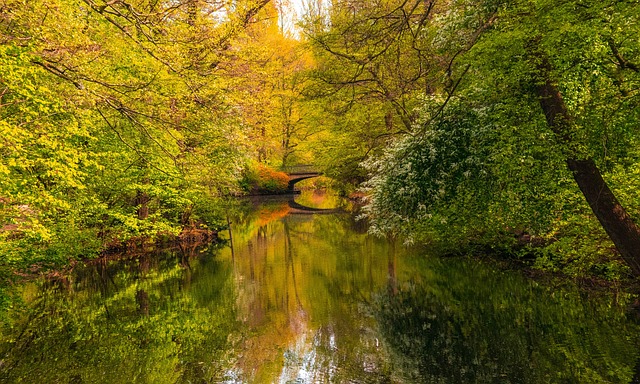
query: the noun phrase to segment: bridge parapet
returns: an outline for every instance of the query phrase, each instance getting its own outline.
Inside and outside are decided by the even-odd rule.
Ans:
[[[293,165],[295,166],[280,167],[280,171],[284,172],[290,175],[317,174],[321,173],[317,166],[313,165]]]

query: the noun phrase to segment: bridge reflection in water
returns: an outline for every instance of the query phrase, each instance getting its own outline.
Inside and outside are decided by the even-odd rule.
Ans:
[[[287,202],[290,209],[288,214],[326,214],[345,213],[344,209],[340,208],[319,208],[309,207],[298,203],[292,198]]]
[[[263,224],[284,218],[286,216],[296,216],[300,217],[318,215],[341,214],[349,212],[349,201],[341,198],[331,191],[320,189],[318,190],[304,190],[299,193],[284,195],[274,195],[250,196],[243,199],[252,206],[260,218],[260,223]]]

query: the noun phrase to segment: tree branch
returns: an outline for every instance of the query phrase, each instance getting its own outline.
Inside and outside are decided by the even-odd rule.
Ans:
[[[613,54],[617,61],[617,65],[623,70],[628,69],[632,70],[637,73],[640,72],[640,67],[634,63],[630,62],[623,57],[619,51],[617,46],[614,41],[612,37],[608,39],[608,44]]]

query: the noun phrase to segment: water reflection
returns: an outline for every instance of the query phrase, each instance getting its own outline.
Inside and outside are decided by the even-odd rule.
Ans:
[[[375,314],[383,334],[394,354],[394,360],[409,382],[441,383],[631,383],[638,339],[638,326],[628,321],[622,312],[612,310],[607,299],[602,297],[589,297],[576,290],[540,286],[533,283],[470,261],[456,259],[452,260],[415,260],[416,270],[425,271],[402,278],[403,283],[396,292],[380,294],[376,299]]]
[[[176,251],[148,254],[137,259],[97,262],[78,269],[76,273],[63,279],[29,284],[23,287],[23,296],[28,307],[10,314],[10,321],[3,324],[1,380],[5,382],[116,383],[145,382],[151,383],[209,381],[223,380],[224,369],[233,356],[229,337],[237,327],[232,275],[228,265],[213,258],[211,251],[196,257]]]
[[[233,247],[202,249],[180,248],[123,260],[109,260],[92,263],[56,280],[33,282],[21,288],[26,307],[12,310],[2,328],[0,375],[1,382],[122,383],[461,383],[631,383],[637,354],[638,329],[612,297],[588,295],[576,289],[541,286],[514,273],[496,270],[489,264],[460,259],[437,259],[426,257],[424,252],[368,237],[360,224],[347,214],[314,215],[293,214],[287,199],[266,202],[248,202],[232,220]],[[298,204],[327,209],[339,206],[332,196],[300,195]]]
[[[380,343],[375,339],[374,321],[365,311],[372,289],[385,284],[386,270],[377,267],[379,256],[385,254],[389,244],[350,231],[348,217],[319,215],[288,215],[280,218],[280,209],[263,205],[263,209],[254,213],[256,217],[234,227],[234,239],[242,239],[234,242],[236,276],[238,280],[239,308],[245,322],[254,331],[254,336],[246,341],[244,358],[238,368],[247,382],[272,382],[276,378],[283,383],[297,380],[304,382],[344,382],[348,378],[382,377],[389,366],[380,355]],[[267,220],[270,211],[272,220]],[[261,225],[246,225],[257,222]]]

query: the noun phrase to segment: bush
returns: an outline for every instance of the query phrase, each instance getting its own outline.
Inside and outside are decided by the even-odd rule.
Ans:
[[[278,194],[288,192],[289,177],[286,173],[276,171],[262,164],[256,164],[258,165],[248,167],[245,171],[241,183],[241,187],[247,192],[253,194]]]

